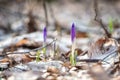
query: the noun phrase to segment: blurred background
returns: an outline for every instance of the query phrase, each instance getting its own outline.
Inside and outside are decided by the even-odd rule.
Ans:
[[[105,25],[108,25],[109,19],[112,19],[114,22],[116,28],[119,28],[120,16],[120,0],[0,0],[0,40],[3,40],[9,38],[9,36],[15,36],[23,34],[30,33],[38,31],[42,31],[45,26],[49,29],[47,30],[56,31],[56,30],[60,31],[60,30],[64,32],[69,31],[73,22],[76,24],[77,28],[78,31],[83,32],[88,32],[99,33],[102,31],[103,31],[98,23],[96,23],[94,19],[96,15],[94,5],[95,1],[97,1],[97,5],[98,11],[97,17],[102,20]],[[98,30],[99,28],[99,32]]]

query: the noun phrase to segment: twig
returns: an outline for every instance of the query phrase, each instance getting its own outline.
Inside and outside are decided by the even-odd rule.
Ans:
[[[49,9],[51,13],[51,17],[53,18],[55,28],[58,32],[58,35],[61,35],[61,26],[58,22],[55,16],[51,3],[49,3]]]
[[[98,13],[98,5],[97,0],[94,0],[94,9],[95,15],[94,20],[97,21]]]
[[[46,0],[43,0],[43,7],[45,15],[45,19],[46,27],[48,27],[48,20],[47,7]]]
[[[98,0],[94,0],[94,9],[95,15],[94,20],[99,23],[102,28],[105,32],[106,36],[109,38],[111,38],[111,34],[109,33],[105,27],[107,27],[103,24],[102,19],[99,19],[99,15],[98,6]]]
[[[57,22],[53,9],[51,3],[49,3],[49,9],[51,13],[51,17],[53,18],[55,24],[56,20]]]
[[[79,59],[80,62],[88,62],[95,63],[101,61],[100,59]]]
[[[39,50],[44,48],[45,47],[49,46],[50,45],[55,41],[56,41],[56,39],[54,40],[48,44],[47,44],[42,47],[38,47],[40,48],[33,49],[29,51],[23,52],[6,52],[6,55],[13,54],[19,54],[30,53],[30,52]],[[0,55],[0,56],[4,56],[5,55]]]
[[[101,60],[102,59],[79,59],[80,63],[81,62],[93,63],[104,62],[108,64],[111,64],[109,62]]]

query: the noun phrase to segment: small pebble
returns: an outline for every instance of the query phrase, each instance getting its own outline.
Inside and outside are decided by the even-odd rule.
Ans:
[[[57,76],[57,80],[64,80],[64,77],[63,76],[59,76],[58,78]]]
[[[62,67],[60,71],[63,73],[65,73],[69,71],[70,70],[66,67]]]
[[[45,79],[50,80],[55,80],[57,79],[53,76],[49,76]]]
[[[76,67],[72,67],[69,71],[69,74],[70,72],[73,76],[77,76],[77,72],[76,71],[74,71],[78,69]]]
[[[59,73],[59,69],[55,68],[57,67],[51,66],[47,68],[47,72],[58,73]]]
[[[47,72],[43,74],[42,77],[45,78],[51,74]]]
[[[78,69],[76,67],[72,67],[70,70],[70,71],[74,71]]]
[[[78,73],[75,71],[69,71],[69,74],[70,72],[72,76],[77,76]]]
[[[51,76],[58,77],[58,74],[51,74],[53,75]]]

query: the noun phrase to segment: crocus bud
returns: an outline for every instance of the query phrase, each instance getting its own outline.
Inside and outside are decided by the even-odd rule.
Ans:
[[[46,42],[47,34],[47,30],[45,26],[44,28],[43,32],[43,36],[44,42]]]
[[[74,42],[75,36],[75,26],[73,22],[71,29],[71,38],[72,44]]]

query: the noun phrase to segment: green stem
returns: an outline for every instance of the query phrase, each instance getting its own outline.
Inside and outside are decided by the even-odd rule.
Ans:
[[[40,58],[40,51],[38,50],[36,54],[36,62],[39,62],[40,60],[39,56]]]

